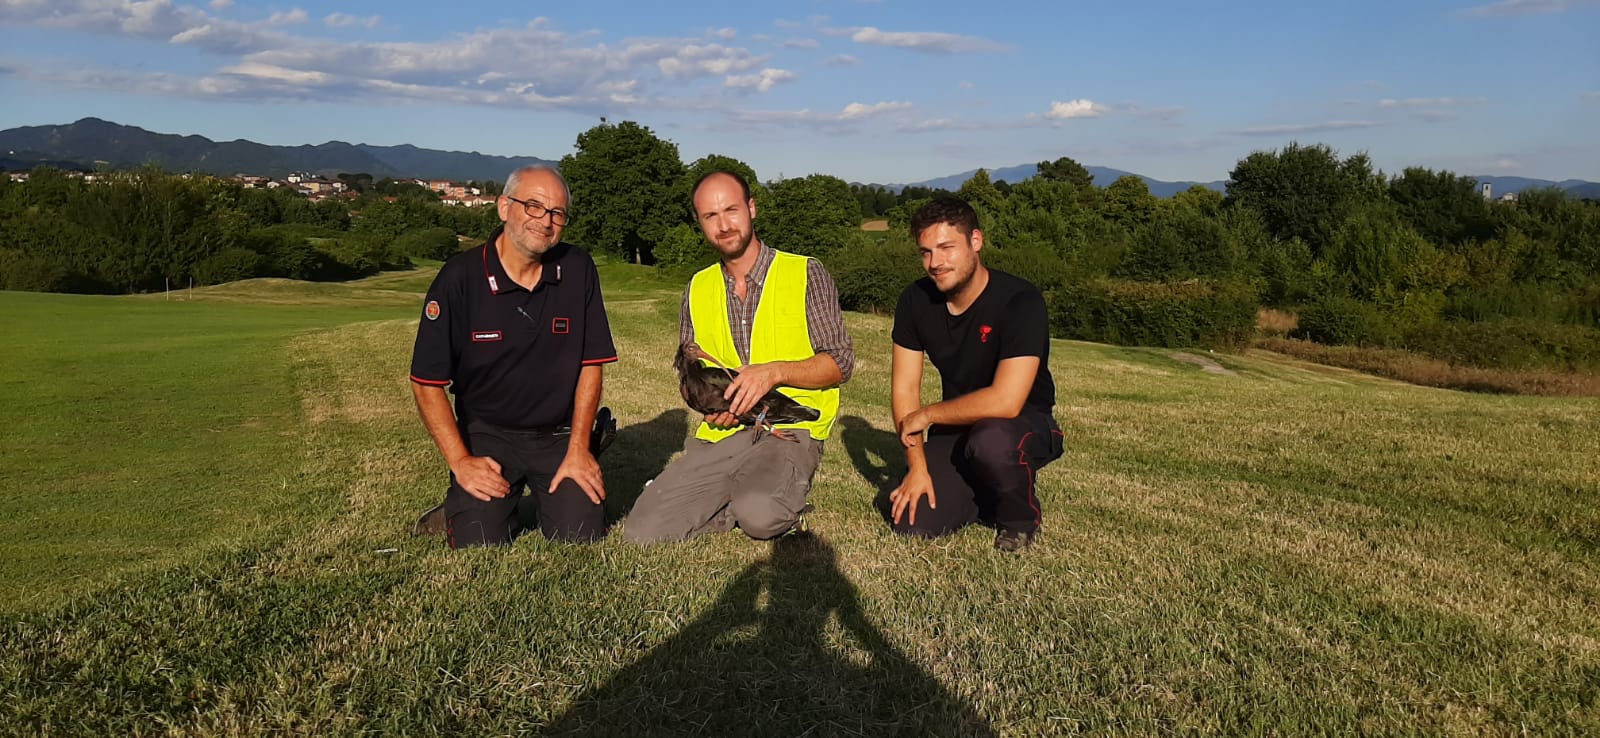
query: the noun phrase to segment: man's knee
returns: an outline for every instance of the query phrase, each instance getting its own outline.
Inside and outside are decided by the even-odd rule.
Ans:
[[[974,424],[968,432],[965,445],[965,456],[968,461],[982,468],[988,469],[1015,466],[1021,457],[1020,446],[1028,432],[1025,424],[1018,419],[989,418],[981,420]]]
[[[882,490],[875,501],[875,506],[890,529],[897,534],[911,537],[934,538],[953,534],[965,525],[966,521],[953,521],[942,515],[935,509],[929,507],[926,497],[916,503],[916,516],[909,509],[902,512],[900,519],[896,521],[893,514],[893,502],[890,496],[893,490]]]
[[[774,538],[790,530],[798,520],[798,513],[789,509],[777,498],[766,495],[746,495],[736,498],[731,504],[732,513],[740,529],[751,538],[759,540]]]

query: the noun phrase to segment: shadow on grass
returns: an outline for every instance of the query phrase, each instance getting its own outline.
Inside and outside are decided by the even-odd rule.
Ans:
[[[625,516],[642,492],[646,481],[653,478],[663,470],[672,455],[683,448],[687,435],[688,412],[681,408],[664,411],[650,421],[620,427],[615,441],[603,454],[601,460],[607,491],[606,519],[608,524],[613,523]]]
[[[738,575],[706,613],[608,681],[577,696],[567,711],[541,732],[555,736],[676,735],[930,735],[995,736],[987,720],[904,655],[864,616],[855,587],[838,569],[834,549],[821,537],[800,533],[775,540],[770,558],[754,563]]]
[[[844,434],[842,443],[859,474],[877,491],[891,490],[902,481],[906,470],[903,461],[903,449],[896,434],[891,430],[881,430],[873,427],[866,419],[848,414],[840,419]]]

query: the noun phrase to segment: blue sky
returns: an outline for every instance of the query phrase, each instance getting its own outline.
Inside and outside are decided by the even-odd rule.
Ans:
[[[244,0],[0,0],[0,127],[63,123],[90,115],[159,131],[296,146],[330,140],[560,158],[598,118],[639,121],[678,145],[686,162],[712,152],[738,157],[767,179],[822,172],[857,181],[904,182],[1065,156],[1169,180],[1222,180],[1240,157],[1292,141],[1327,143],[1343,153],[1367,151],[1386,172],[1416,164],[1465,174],[1600,179],[1600,0],[1500,0],[1351,2],[918,2],[842,0],[766,4],[568,3],[248,2]]]

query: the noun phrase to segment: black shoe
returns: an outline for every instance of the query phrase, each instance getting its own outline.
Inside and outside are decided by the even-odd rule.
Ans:
[[[444,504],[440,503],[422,514],[416,521],[411,530],[411,536],[441,535],[447,532],[447,520],[444,509]]]
[[[1001,529],[997,533],[994,543],[994,549],[1006,552],[1017,552],[1033,544],[1037,536],[1037,532],[1029,532]]]
[[[592,455],[598,458],[603,451],[615,440],[617,433],[617,422],[609,407],[601,407],[597,412],[591,435],[590,449]]]

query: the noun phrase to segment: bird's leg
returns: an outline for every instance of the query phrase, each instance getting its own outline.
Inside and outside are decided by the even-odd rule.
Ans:
[[[758,442],[764,430],[770,427],[766,422],[766,418],[768,410],[768,404],[762,404],[760,413],[756,417],[753,424],[752,445]]]

